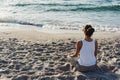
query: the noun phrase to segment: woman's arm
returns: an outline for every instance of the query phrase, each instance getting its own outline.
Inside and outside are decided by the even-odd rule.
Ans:
[[[97,56],[98,44],[97,40],[96,42],[95,40],[95,54],[94,52],[95,58]]]
[[[82,46],[82,41],[78,41],[76,44],[76,52],[73,54],[69,56],[73,57],[78,57],[78,55]]]

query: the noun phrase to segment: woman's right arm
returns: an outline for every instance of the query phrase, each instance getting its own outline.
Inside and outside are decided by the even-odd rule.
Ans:
[[[97,40],[96,42],[95,40],[95,54],[94,52],[95,58],[97,56],[98,44]]]

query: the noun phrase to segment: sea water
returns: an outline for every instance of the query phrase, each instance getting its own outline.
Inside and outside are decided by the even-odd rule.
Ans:
[[[41,29],[59,30],[74,30],[78,31],[81,30],[82,26],[86,24],[90,24],[94,26],[95,27],[97,31],[120,31],[120,0],[0,0],[0,27],[5,26],[9,27],[12,26],[18,27],[16,26],[26,26],[29,28],[33,27],[37,27]]]

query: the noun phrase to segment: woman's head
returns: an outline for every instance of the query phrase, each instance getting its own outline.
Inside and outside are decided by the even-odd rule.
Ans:
[[[86,36],[91,37],[93,34],[95,30],[94,27],[93,29],[91,25],[87,25],[83,27],[85,28],[83,30]]]

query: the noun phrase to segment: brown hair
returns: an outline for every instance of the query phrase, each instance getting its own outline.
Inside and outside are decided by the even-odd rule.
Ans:
[[[91,37],[93,34],[95,30],[94,27],[93,29],[91,25],[86,25],[84,29],[85,29],[85,32],[86,36]]]

